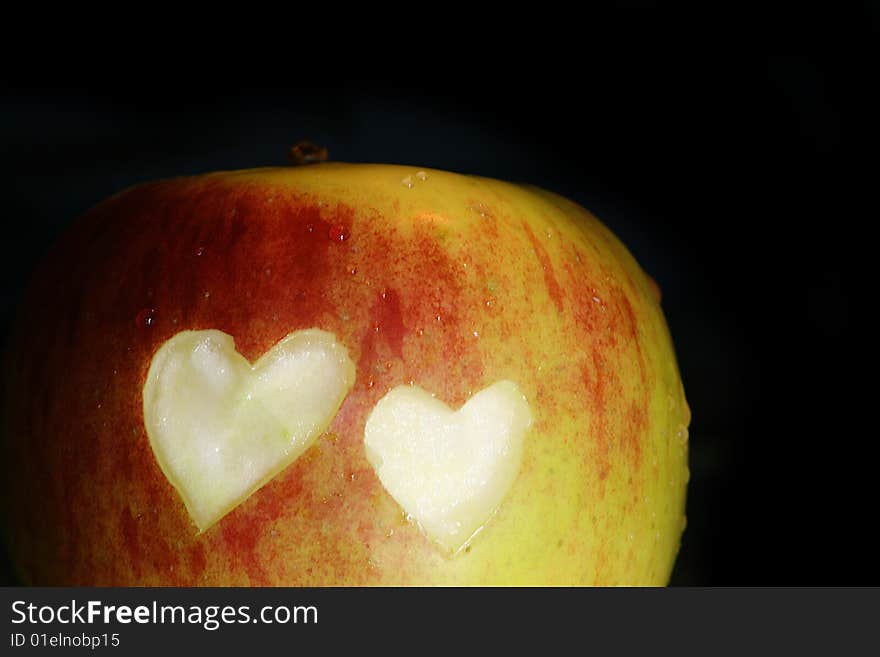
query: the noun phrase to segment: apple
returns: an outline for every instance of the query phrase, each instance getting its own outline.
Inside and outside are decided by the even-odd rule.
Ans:
[[[104,201],[81,218],[50,251],[31,283],[8,345],[3,387],[3,519],[9,554],[24,583],[40,585],[661,585],[668,582],[684,529],[689,411],[657,287],[612,232],[581,207],[548,191],[493,180],[405,166],[322,163],[305,166],[216,173],[139,185]]]

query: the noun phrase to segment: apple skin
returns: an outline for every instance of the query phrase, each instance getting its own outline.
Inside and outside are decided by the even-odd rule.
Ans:
[[[327,163],[303,167],[226,172],[145,184],[118,194],[87,213],[56,243],[35,275],[8,344],[3,393],[3,507],[8,550],[24,583],[39,585],[661,585],[668,582],[684,527],[689,411],[657,288],[615,236],[586,210],[550,192],[498,181],[411,167]],[[298,460],[200,536],[154,457],[143,425],[142,390],[152,356],[164,342],[183,329],[218,329],[233,336],[239,351],[252,362],[290,331],[313,327],[333,332],[357,365],[357,380],[328,431]],[[495,514],[463,552],[451,557],[421,533],[382,486],[364,454],[364,422],[377,401],[395,386],[413,382],[456,409],[477,391],[503,378],[518,383],[534,413],[519,475]]]

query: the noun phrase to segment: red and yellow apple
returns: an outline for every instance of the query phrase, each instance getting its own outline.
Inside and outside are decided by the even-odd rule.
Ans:
[[[95,585],[654,585],[668,582],[683,530],[689,413],[657,287],[610,231],[581,207],[545,190],[413,167],[324,163],[304,167],[226,172],[141,185],[112,197],[89,212],[53,247],[34,277],[8,345],[3,392],[3,491],[5,534],[13,563],[25,583]]]

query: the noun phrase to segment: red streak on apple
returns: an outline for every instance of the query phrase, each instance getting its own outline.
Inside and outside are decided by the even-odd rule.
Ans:
[[[602,353],[602,349],[597,346],[591,350],[592,367],[586,363],[581,366],[582,378],[589,398],[594,409],[594,422],[588,427],[584,427],[590,434],[596,442],[597,448],[598,475],[601,481],[607,477],[610,466],[608,453],[610,444],[610,435],[607,418],[605,416],[608,383],[606,372],[605,358]]]
[[[625,452],[630,460],[632,469],[637,472],[641,464],[641,449],[648,423],[647,409],[641,401],[631,401],[626,414],[625,423],[625,431],[622,437],[625,448]]]
[[[243,566],[253,586],[263,586],[268,585],[267,577],[257,550],[261,538],[267,526],[266,519],[279,515],[281,510],[275,502],[266,508],[265,504],[257,505],[257,513],[238,514],[232,522],[222,523],[219,527],[219,531],[227,547],[226,553],[239,565]],[[264,500],[268,497],[265,495],[257,497],[257,501]],[[255,510],[252,505],[251,511]]]
[[[403,360],[403,343],[405,331],[399,296],[392,288],[382,289],[371,309],[371,320],[370,325],[361,342],[361,355],[358,362],[358,372],[364,374],[362,379],[359,375],[358,380],[361,385],[370,386],[375,377],[374,366],[379,363],[377,359],[377,341],[381,341],[386,344],[392,356]]]
[[[565,267],[569,280],[567,286],[575,319],[583,334],[584,343],[590,345],[589,356],[580,363],[581,378],[586,395],[585,403],[591,410],[591,425],[583,428],[595,444],[594,457],[599,481],[604,482],[610,471],[612,450],[624,451],[630,462],[632,471],[638,473],[641,466],[642,445],[649,429],[647,412],[649,373],[639,342],[637,321],[633,307],[624,289],[615,285],[602,284],[609,277],[607,272],[591,269],[589,255],[575,249]],[[633,357],[637,360],[641,379],[637,397],[625,390],[617,374],[617,363]],[[629,399],[628,410],[622,424],[613,433],[607,412],[607,404],[609,399]]]
[[[547,290],[556,307],[559,312],[563,312],[563,302],[564,294],[559,284],[555,274],[551,260],[546,250],[536,237],[533,232],[527,224],[523,222],[523,227],[531,242],[535,253],[539,260],[541,265]]]
[[[207,566],[207,556],[205,552],[205,546],[201,543],[196,543],[189,548],[189,559],[190,569],[193,576],[191,585],[195,586],[199,584],[199,580],[203,575]]]

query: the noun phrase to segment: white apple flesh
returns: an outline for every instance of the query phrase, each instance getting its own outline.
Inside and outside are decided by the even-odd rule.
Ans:
[[[144,421],[153,451],[162,470],[179,493],[200,532],[211,526],[303,453],[329,425],[355,380],[355,367],[346,350],[330,333],[314,329],[292,332],[252,365],[236,351],[232,337],[218,330],[184,331],[171,338],[155,354],[143,390]]]
[[[397,386],[380,400],[368,418],[365,430],[366,454],[385,488],[431,539],[453,553],[459,551],[485,525],[506,495],[518,473],[522,457],[524,437],[533,420],[527,401],[515,384],[509,381],[500,381],[476,394],[456,412],[418,386]]]

